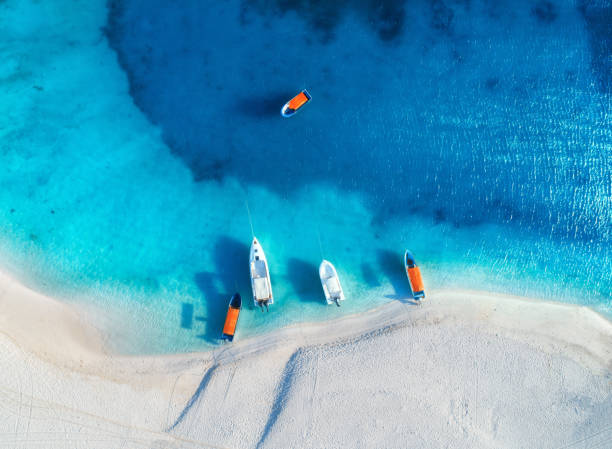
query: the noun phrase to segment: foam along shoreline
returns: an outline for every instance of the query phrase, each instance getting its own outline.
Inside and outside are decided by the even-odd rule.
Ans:
[[[602,430],[612,411],[612,323],[589,308],[473,291],[432,291],[424,304],[396,301],[373,310],[327,322],[299,324],[231,344],[210,352],[161,356],[122,356],[105,351],[104,338],[88,326],[74,308],[28,289],[4,274],[0,274],[0,348],[4,374],[0,386],[10,417],[1,424],[0,443],[9,435],[17,441],[27,441],[31,432],[46,431],[62,422],[68,429],[55,447],[65,447],[71,438],[100,437],[134,441],[171,442],[178,447],[200,447],[200,443],[236,447],[253,447],[259,443],[272,447],[312,445],[331,447],[376,443],[391,447],[428,447],[458,441],[476,447],[561,446]],[[330,420],[340,409],[352,412],[339,421]],[[31,414],[27,426],[21,417],[26,408]],[[544,413],[536,412],[547,405],[555,406]],[[612,429],[600,436],[612,438]]]

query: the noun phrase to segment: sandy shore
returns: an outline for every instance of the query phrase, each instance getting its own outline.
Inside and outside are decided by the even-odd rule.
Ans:
[[[375,310],[329,322],[293,326],[204,353],[149,357],[126,357],[106,352],[103,337],[83,322],[83,314],[73,307],[39,294],[0,273],[0,357],[2,361],[0,447],[50,447],[54,448],[151,447],[158,448],[237,447],[604,447],[612,441],[612,323],[588,308],[478,292],[432,291],[424,305],[395,301]]]

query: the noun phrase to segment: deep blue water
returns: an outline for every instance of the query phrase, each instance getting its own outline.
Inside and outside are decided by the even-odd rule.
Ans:
[[[549,2],[520,2],[366,1],[259,1],[225,2],[204,8],[198,0],[170,6],[137,0],[114,2],[109,29],[110,41],[129,75],[134,101],[162,130],[165,141],[190,169],[196,181],[234,176],[247,184],[258,183],[283,195],[314,181],[326,181],[344,190],[364,192],[378,220],[397,215],[424,214],[460,227],[486,222],[503,223],[563,240],[610,242],[610,136],[611,26],[610,9]],[[278,121],[278,106],[302,87],[309,87],[317,104],[296,121]],[[264,168],[266,177],[256,176]]]
[[[215,344],[229,295],[238,288],[246,299],[250,294],[246,259],[251,232],[245,202],[250,205],[254,230],[268,252],[277,302],[267,316],[247,309],[240,320],[241,337],[297,321],[331,318],[408,295],[401,264],[403,249],[411,248],[421,263],[428,288],[476,288],[587,304],[612,314],[612,6],[606,1],[382,1],[229,0],[225,2],[117,0],[80,10],[58,0],[47,26],[32,20],[33,10],[15,8],[1,51],[6,57],[1,75],[11,87],[2,104],[20,105],[0,125],[3,139],[0,210],[6,266],[42,289],[79,302],[91,301],[108,311],[98,321],[119,349],[142,352],[189,350]],[[348,292],[344,308],[325,308],[316,271],[321,255],[335,262]],[[292,119],[280,118],[281,104],[305,87],[314,100]]]

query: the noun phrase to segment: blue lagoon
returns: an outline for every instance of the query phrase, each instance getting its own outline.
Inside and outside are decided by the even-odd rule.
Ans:
[[[76,9],[69,1],[53,0],[42,6],[24,1],[0,3],[0,230],[1,267],[35,288],[93,310],[92,323],[106,332],[110,346],[127,353],[158,353],[208,349],[218,344],[228,300],[235,291],[250,299],[248,255],[252,225],[268,256],[276,303],[263,315],[247,299],[240,320],[238,339],[297,322],[329,319],[374,307],[410,293],[401,261],[407,247],[417,256],[428,288],[479,289],[584,304],[612,315],[612,121],[611,100],[612,8],[606,2],[456,1],[281,1],[231,0],[223,2],[119,0],[88,2]],[[341,308],[326,306],[316,267],[324,257],[336,265],[347,297]],[[305,87],[313,99],[295,118],[281,118],[280,106]]]

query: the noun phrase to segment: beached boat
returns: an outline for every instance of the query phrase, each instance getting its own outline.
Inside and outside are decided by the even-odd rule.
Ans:
[[[234,341],[233,340],[236,330],[237,323],[242,304],[241,297],[239,293],[235,293],[231,298],[223,329],[223,333],[222,338],[230,341]]]
[[[411,289],[412,293],[414,299],[420,300],[425,298],[424,287],[420,271],[420,269],[417,265],[413,256],[410,251],[405,251],[405,267]]]
[[[303,90],[284,105],[281,110],[281,115],[284,117],[290,117],[293,115],[308,102],[311,100],[311,97],[307,90]]]
[[[322,285],[326,300],[328,305],[334,303],[338,306],[340,306],[339,301],[345,300],[345,296],[338,277],[337,272],[332,263],[326,260],[323,260],[320,265],[319,272]]]
[[[265,305],[266,309],[274,302],[273,297],[268,266],[267,260],[264,252],[261,246],[254,236],[250,251],[250,273],[253,295],[254,303],[256,307],[261,307],[262,311]]]

